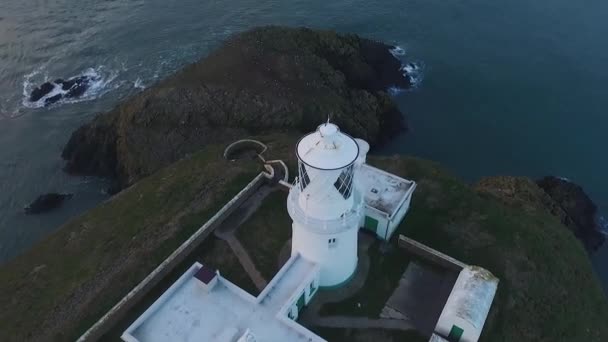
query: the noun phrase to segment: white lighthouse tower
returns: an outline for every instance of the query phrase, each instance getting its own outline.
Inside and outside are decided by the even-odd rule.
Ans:
[[[299,176],[295,185],[290,191],[288,198],[288,210],[293,222],[292,247],[292,255],[297,253],[320,266],[320,286],[328,287],[340,285],[353,275],[357,264],[357,236],[363,208],[362,197],[353,185],[354,172],[365,160],[366,147],[361,149],[355,139],[341,132],[336,125],[328,122],[319,126],[318,130],[303,137],[296,146]]]

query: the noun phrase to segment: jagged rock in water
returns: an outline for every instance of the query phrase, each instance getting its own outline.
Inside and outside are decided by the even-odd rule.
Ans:
[[[401,67],[401,62],[389,52],[390,46],[353,35],[341,35],[328,31],[317,31],[303,28],[261,27],[233,36],[208,56],[125,101],[109,112],[98,115],[92,122],[81,127],[73,133],[62,154],[67,161],[66,172],[114,177],[124,187],[210,143],[224,143],[253,134],[262,134],[280,131],[310,131],[329,117],[349,134],[368,140],[373,146],[381,143],[406,129],[403,116],[385,90],[389,87],[409,88],[410,82]]]
[[[52,210],[61,206],[64,201],[70,199],[74,195],[70,194],[49,193],[40,196],[33,202],[24,208],[25,214],[37,214],[45,212]]]
[[[46,82],[33,90],[32,91],[29,100],[32,102],[36,102],[44,98],[44,105],[46,106],[55,103],[64,98],[77,98],[83,95],[89,87],[92,80],[91,76],[79,76],[67,80],[59,79],[52,82]]]

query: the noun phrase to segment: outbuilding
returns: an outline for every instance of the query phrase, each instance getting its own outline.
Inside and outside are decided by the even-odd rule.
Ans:
[[[480,336],[498,286],[498,278],[488,271],[478,266],[467,266],[461,270],[435,328],[435,333],[443,337],[451,342],[477,342]]]

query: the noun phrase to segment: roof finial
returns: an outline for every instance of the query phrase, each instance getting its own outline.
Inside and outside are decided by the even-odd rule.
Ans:
[[[329,113],[327,117],[327,121],[326,125],[330,123],[331,113]]]

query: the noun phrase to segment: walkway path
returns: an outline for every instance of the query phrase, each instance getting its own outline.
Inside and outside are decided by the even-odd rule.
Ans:
[[[229,234],[223,239],[228,243],[230,247],[237,257],[240,263],[248,274],[251,279],[260,292],[267,286],[267,281],[257,269],[251,258],[245,249],[235,236],[234,234]]]
[[[267,195],[277,189],[268,185],[262,185],[258,191],[249,198],[219,227],[213,232],[217,237],[227,242],[246,272],[260,292],[266,287],[267,281],[258,270],[247,251],[238,240],[235,235],[237,228],[251,216],[259,207]]]

